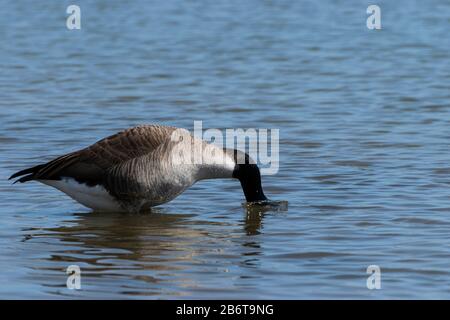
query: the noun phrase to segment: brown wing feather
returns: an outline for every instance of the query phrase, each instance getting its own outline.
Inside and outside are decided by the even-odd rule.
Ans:
[[[30,174],[18,182],[25,182],[31,180],[60,179],[61,176],[72,177],[78,181],[90,184],[96,184],[102,179],[106,171],[111,168],[127,161],[150,153],[157,148],[160,144],[169,139],[171,134],[176,128],[172,127],[153,125],[145,125],[128,129],[103,139],[84,149],[57,158],[44,165],[36,166],[34,170],[29,169],[21,171]],[[21,175],[18,173],[11,177],[13,178]]]

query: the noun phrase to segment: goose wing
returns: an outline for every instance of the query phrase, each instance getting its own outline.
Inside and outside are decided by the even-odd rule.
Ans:
[[[172,127],[153,125],[147,125],[131,128],[103,139],[84,149],[64,155],[44,164],[20,171],[11,176],[10,179],[21,177],[16,182],[26,182],[32,180],[59,180],[63,177],[68,177],[73,178],[79,182],[94,185],[101,183],[105,178],[105,174],[108,169],[126,162],[127,161],[150,153],[163,143],[169,139],[172,133],[176,128]]]

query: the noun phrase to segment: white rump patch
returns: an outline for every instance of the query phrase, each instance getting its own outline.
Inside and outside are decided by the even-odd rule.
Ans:
[[[109,194],[107,190],[100,185],[94,186],[92,187],[78,182],[72,178],[66,178],[64,177],[59,180],[39,180],[39,182],[53,187],[63,192],[79,203],[87,207],[97,211],[123,211],[123,209],[115,199]]]

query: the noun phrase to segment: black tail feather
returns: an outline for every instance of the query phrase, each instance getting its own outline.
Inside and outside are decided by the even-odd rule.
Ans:
[[[12,184],[15,184],[19,182],[22,183],[29,181],[34,180],[34,174],[30,174],[28,175],[27,175],[13,182],[15,183]]]
[[[10,180],[11,180],[18,177],[25,176],[15,181],[14,184],[18,182],[23,183],[34,179],[34,175],[41,169],[45,166],[43,165],[39,165],[37,166],[20,171],[12,175],[9,179]]]

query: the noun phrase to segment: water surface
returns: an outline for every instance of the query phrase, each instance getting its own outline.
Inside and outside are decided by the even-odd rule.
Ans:
[[[31,1],[10,1],[3,3],[0,24],[0,178],[0,298],[111,298],[115,299],[218,298],[382,298],[450,298],[450,154],[450,81],[449,48],[450,4],[446,1],[377,1],[382,10],[382,31],[370,31],[366,27],[368,1],[161,1],[77,1],[82,11],[82,30],[70,31],[65,28],[66,9],[71,2],[54,0],[37,4]],[[280,128],[280,170],[277,175],[262,177],[266,193],[274,199],[289,201],[289,211],[249,210],[241,206],[243,196],[237,181],[203,181],[169,204],[157,208],[152,214],[94,214],[57,191],[36,183],[13,186],[6,180],[13,172],[85,146],[120,129],[144,123],[160,123],[192,129],[194,120],[202,120],[205,128]],[[65,269],[74,263],[82,269],[81,291],[67,290]],[[382,273],[382,290],[367,290],[367,266],[379,265]]]

